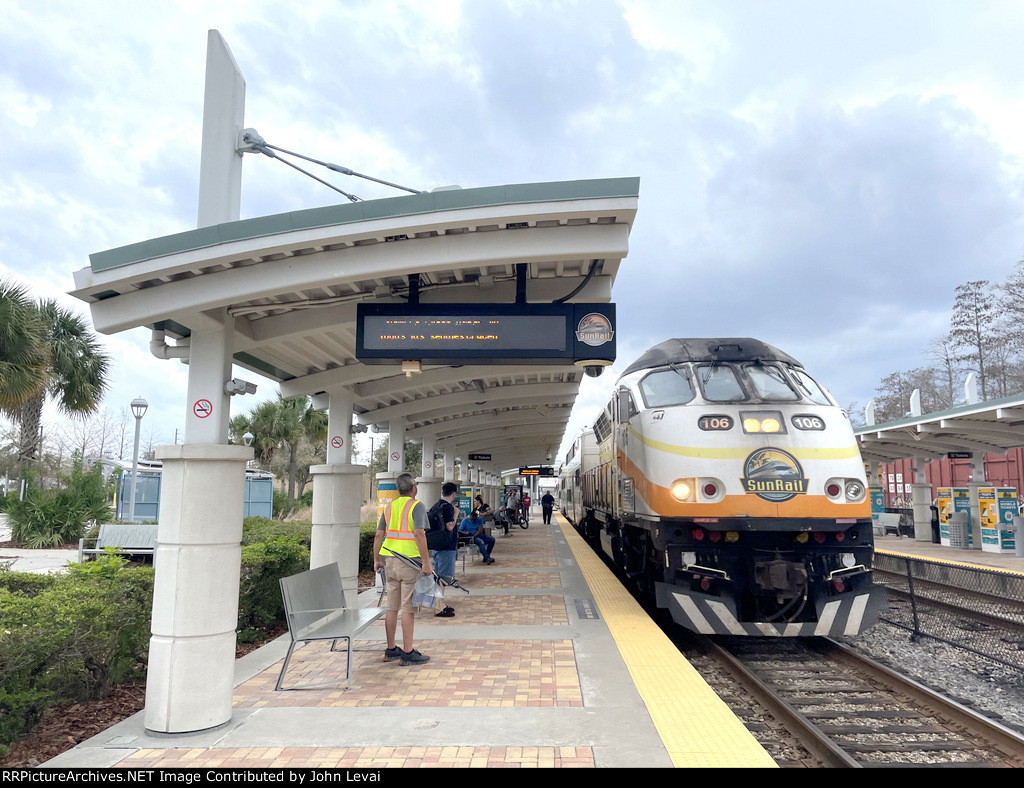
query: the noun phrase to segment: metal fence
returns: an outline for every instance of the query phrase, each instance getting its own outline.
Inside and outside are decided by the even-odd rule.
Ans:
[[[929,637],[1024,672],[1024,576],[991,569],[966,567],[925,559],[876,553],[874,559],[875,581],[889,589],[889,605],[881,612],[880,619],[911,632],[912,638]]]

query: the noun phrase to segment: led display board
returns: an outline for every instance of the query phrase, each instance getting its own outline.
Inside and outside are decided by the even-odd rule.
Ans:
[[[519,475],[526,476],[553,477],[555,475],[553,467],[519,467]]]
[[[605,365],[615,360],[615,304],[386,304],[362,303],[357,305],[357,338],[356,357],[364,363],[394,363],[406,360],[418,360],[425,364],[476,363],[539,363],[562,364],[591,360]]]

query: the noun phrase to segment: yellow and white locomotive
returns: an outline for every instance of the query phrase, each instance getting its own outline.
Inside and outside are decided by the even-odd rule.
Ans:
[[[560,480],[561,510],[643,591],[653,595],[680,625],[707,634],[770,636],[853,635],[873,623],[886,595],[872,583],[872,522],[863,464],[848,416],[794,358],[756,339],[671,339],[648,350],[621,375],[612,399],[590,429],[576,439]]]

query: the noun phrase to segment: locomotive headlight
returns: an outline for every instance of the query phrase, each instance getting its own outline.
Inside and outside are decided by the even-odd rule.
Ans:
[[[841,553],[841,562],[844,568],[852,568],[856,562],[855,557],[853,553]]]
[[[693,479],[678,479],[672,483],[670,490],[673,497],[678,501],[683,502],[692,501],[694,488]]]
[[[749,412],[740,414],[744,432],[749,434],[756,433],[776,433],[785,432],[782,423],[782,416],[780,412],[772,411],[767,411],[763,412]]]
[[[865,490],[863,485],[858,481],[855,480],[847,482],[845,490],[847,499],[855,501],[860,499],[864,496]]]
[[[696,564],[697,558],[695,552],[683,552],[681,558],[683,567],[688,567]]]

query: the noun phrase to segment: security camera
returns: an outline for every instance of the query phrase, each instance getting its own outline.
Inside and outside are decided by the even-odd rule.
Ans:
[[[589,377],[595,378],[601,375],[605,367],[612,364],[611,360],[597,359],[575,360],[574,365],[579,367],[583,367],[585,374]]]
[[[255,394],[257,390],[256,384],[241,379],[235,378],[225,382],[225,393],[232,396],[238,394]]]

